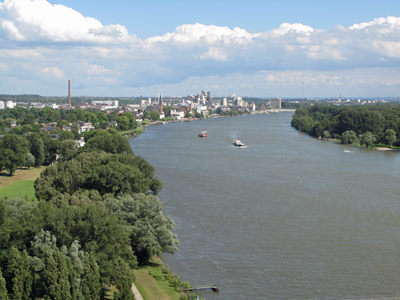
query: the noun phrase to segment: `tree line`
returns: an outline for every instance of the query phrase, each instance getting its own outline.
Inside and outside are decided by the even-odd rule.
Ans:
[[[390,105],[364,106],[348,106],[319,105],[304,107],[296,110],[292,120],[291,125],[298,130],[315,137],[340,139],[343,144],[360,144],[368,147],[379,144],[400,146],[400,142],[398,139],[400,136],[400,106],[395,103]]]
[[[101,299],[106,288],[114,284],[118,290],[113,299],[135,299],[130,289],[134,278],[132,270],[139,265],[148,263],[151,257],[162,252],[173,253],[177,250],[178,241],[176,234],[172,232],[175,225],[171,218],[163,215],[163,205],[157,195],[162,188],[162,184],[154,175],[154,168],[144,159],[134,154],[126,139],[118,135],[106,134],[95,134],[89,136],[85,146],[73,151],[61,162],[47,167],[35,182],[35,191],[38,201],[30,202],[20,198],[0,200],[0,299]]]

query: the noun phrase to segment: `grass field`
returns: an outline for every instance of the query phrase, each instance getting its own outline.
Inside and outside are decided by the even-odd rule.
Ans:
[[[34,180],[21,180],[19,181],[11,184],[5,187],[0,189],[0,199],[5,197],[9,198],[7,199],[18,197],[23,199],[26,195],[28,200],[29,201],[36,200],[34,186]]]
[[[142,296],[144,300],[179,300],[180,293],[176,292],[174,288],[170,286],[165,276],[162,272],[162,267],[161,263],[151,263],[153,264],[141,267],[133,271],[136,277],[135,284]]]
[[[27,194],[29,200],[36,199],[34,191],[34,182],[36,179],[44,169],[44,167],[39,168],[32,168],[29,170],[25,168],[18,169],[13,176],[8,176],[8,174],[4,172],[0,173],[0,190],[0,198],[7,197],[8,199],[16,197],[24,198]]]

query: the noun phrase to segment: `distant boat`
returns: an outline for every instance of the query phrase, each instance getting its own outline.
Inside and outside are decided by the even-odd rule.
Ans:
[[[241,142],[241,141],[237,139],[233,144],[235,147],[242,148],[246,146]]]
[[[163,121],[163,122],[160,123],[163,124],[163,125],[167,123]]]
[[[204,130],[203,129],[199,135],[199,137],[204,138],[208,137],[207,131]]]
[[[344,152],[347,153],[353,153],[355,152],[345,149]]]

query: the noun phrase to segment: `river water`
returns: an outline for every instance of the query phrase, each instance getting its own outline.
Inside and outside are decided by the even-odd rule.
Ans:
[[[164,203],[164,214],[172,217],[176,224],[176,232],[180,241],[179,251],[173,255],[163,255],[163,261],[184,280],[190,281],[192,285],[217,284],[220,293],[206,292],[201,293],[207,300],[220,299],[339,299],[400,296],[400,153],[352,148],[353,153],[345,153],[346,146],[315,139],[298,132],[290,126],[292,112],[269,115],[251,115],[151,126],[139,137],[129,139],[135,154],[146,158],[156,169],[156,175],[165,185],[159,196]],[[243,149],[233,148],[232,143],[237,137],[250,147]],[[202,139],[197,136],[203,128],[209,132],[209,138]]]

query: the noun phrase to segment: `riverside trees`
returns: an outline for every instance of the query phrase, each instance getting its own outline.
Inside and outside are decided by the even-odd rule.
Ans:
[[[326,130],[334,138],[341,139],[342,143],[355,143],[358,139],[365,144],[370,146],[376,143],[383,143],[389,145],[400,143],[396,141],[400,134],[400,105],[374,106],[353,106],[349,107],[325,105],[317,105],[297,109],[291,123],[297,130],[308,133],[309,135],[318,137],[323,135]],[[361,138],[366,135],[367,140]]]
[[[102,286],[113,284],[118,288],[118,299],[134,299],[130,288],[134,277],[132,271],[138,264],[146,264],[153,255],[163,252],[174,253],[177,249],[178,242],[177,237],[172,231],[175,225],[171,218],[164,216],[162,212],[163,206],[156,194],[162,189],[162,183],[154,177],[154,168],[144,159],[136,156],[126,148],[128,144],[126,139],[118,140],[119,146],[96,149],[95,145],[103,145],[108,144],[95,139],[107,139],[107,135],[98,135],[88,140],[94,140],[85,151],[70,156],[66,155],[64,162],[48,167],[34,183],[39,202],[27,202],[21,199],[0,200],[0,295],[12,299],[98,299]]]

